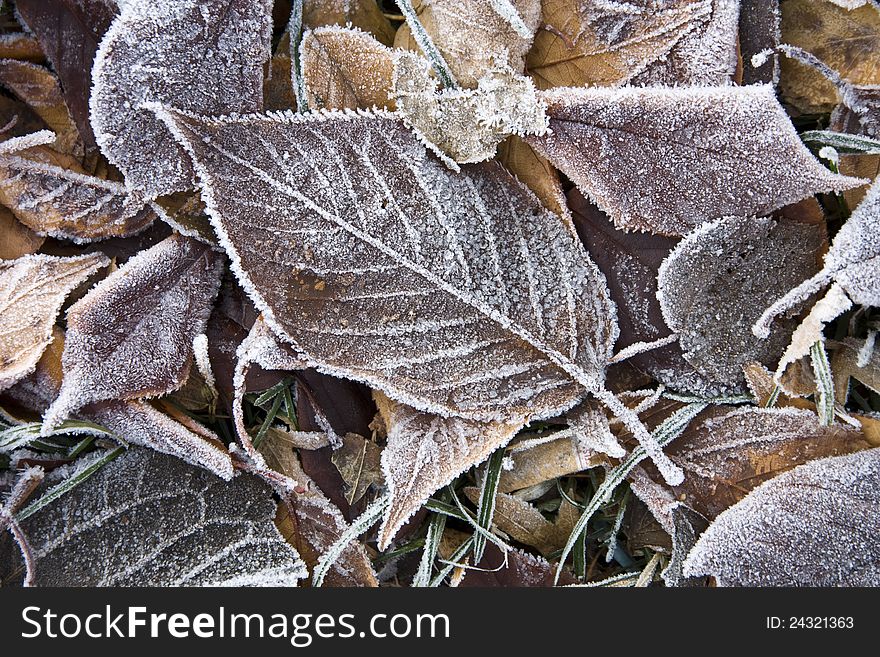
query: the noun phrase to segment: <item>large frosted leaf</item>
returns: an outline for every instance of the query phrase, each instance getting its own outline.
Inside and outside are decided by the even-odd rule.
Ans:
[[[20,221],[38,233],[79,242],[84,242],[112,237],[124,237],[138,233],[155,220],[156,214],[139,195],[133,194],[122,184],[69,170],[50,164],[13,156],[0,157],[0,202],[9,207]]]
[[[725,216],[761,215],[819,192],[840,191],[864,184],[859,180],[837,175],[824,168],[805,148],[769,85],[757,85],[748,87],[684,88],[561,89],[545,92],[552,134],[526,140],[571,178],[585,195],[592,198],[621,228],[681,236],[702,223]]]
[[[25,256],[13,261],[3,261],[0,265],[0,380],[0,390],[5,389],[34,370],[45,348],[52,340],[52,329],[59,311],[68,294],[101,268],[109,264],[109,260],[101,254],[95,254],[66,258],[38,254]]]
[[[758,487],[740,502],[720,515],[702,536],[684,564],[685,575],[712,575],[722,586],[880,586],[880,490],[880,449],[871,449],[848,455],[816,460],[785,473]]]
[[[742,365],[753,360],[773,366],[782,354],[796,325],[794,319],[781,319],[774,325],[769,340],[757,339],[750,329],[766,306],[797,283],[818,271],[825,242],[823,229],[818,226],[763,218],[725,218],[704,225],[690,234],[673,249],[659,270],[657,294],[666,324],[677,334],[686,359],[700,374],[724,387],[741,389],[744,383]]]
[[[202,119],[168,110],[161,112],[193,155],[210,214],[235,270],[270,324],[327,373],[366,382],[422,410],[486,421],[549,416],[571,407],[585,392],[602,390],[604,370],[616,332],[615,314],[601,275],[563,222],[494,162],[453,173],[432,156],[393,114],[258,115],[236,119]]]
[[[385,481],[391,496],[391,503],[384,515],[379,541],[381,547],[387,546],[399,529],[435,491],[450,482],[462,472],[486,459],[492,452],[508,443],[522,426],[516,423],[484,423],[456,418],[447,418],[418,411],[408,406],[394,402],[378,394],[375,398],[387,430],[387,444],[382,453],[381,463]]]
[[[86,404],[102,400],[138,398],[161,395],[177,388],[185,382],[192,360],[192,340],[204,330],[218,288],[222,264],[222,257],[204,244],[193,239],[175,235],[137,255],[104,280],[67,311],[68,332],[63,355],[64,378],[59,396],[45,414],[44,428],[48,430]]]
[[[227,482],[205,471],[150,450],[132,448],[84,482],[22,523],[36,563],[36,586],[99,586],[294,585],[306,575],[306,568],[293,547],[286,543],[273,524],[276,508],[271,489],[254,476],[242,474]]]
[[[104,36],[96,56],[92,73],[94,84],[90,98],[91,122],[97,142],[106,156],[124,172],[128,184],[152,197],[192,187],[194,183],[192,168],[185,153],[154,114],[142,106],[147,101],[168,102],[185,109],[212,114],[256,111],[262,108],[263,62],[269,58],[272,0],[128,0]]]

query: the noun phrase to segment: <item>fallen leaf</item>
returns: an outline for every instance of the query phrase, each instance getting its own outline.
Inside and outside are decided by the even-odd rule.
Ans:
[[[514,496],[498,492],[495,499],[495,513],[493,517],[493,524],[512,539],[525,545],[532,547],[545,556],[563,547],[569,535],[562,535],[558,528],[529,503]],[[462,492],[474,505],[479,501],[480,489],[473,487],[465,487]]]
[[[37,254],[24,256],[16,260],[0,263],[0,334],[4,335],[0,354],[0,390],[7,388],[34,370],[43,352],[52,340],[52,328],[63,303],[71,292],[99,270],[109,264],[109,260],[101,254],[87,255],[67,258]]]
[[[89,119],[89,97],[92,84],[92,65],[100,41],[116,13],[116,3],[111,0],[56,0],[52,2],[41,0],[15,0],[16,13],[38,39],[42,49],[58,76],[65,101],[88,151],[97,147]]]
[[[880,586],[880,517],[876,512],[880,499],[880,449],[871,449],[847,455],[816,460],[778,476],[752,491],[747,497],[720,515],[701,537],[684,564],[684,574],[713,576],[720,586]]]
[[[181,192],[157,199],[156,204],[162,209],[157,213],[162,220],[181,234],[196,239],[212,246],[217,246],[217,238],[213,231],[205,210],[205,205],[199,194]]]
[[[571,222],[571,215],[566,204],[566,198],[556,169],[543,157],[537,154],[533,148],[516,135],[512,135],[498,145],[496,159],[521,182],[527,186],[547,208],[559,215],[567,222]]]
[[[303,26],[312,29],[330,25],[345,26],[352,26],[371,34],[382,44],[388,46],[392,45],[395,35],[395,29],[383,13],[376,0],[347,0],[341,3],[337,2],[326,2],[322,0],[303,0],[302,17]]]
[[[55,147],[59,151],[76,155],[83,155],[83,146],[79,134],[64,100],[57,78],[47,69],[32,63],[13,60],[0,60],[0,83],[8,89],[35,111],[51,130],[56,134]]]
[[[362,498],[370,487],[381,487],[383,483],[383,476],[380,462],[382,450],[373,441],[366,439],[358,434],[348,433],[342,439],[342,446],[334,451],[331,460],[337,468],[345,483],[346,501],[352,506]]]
[[[522,73],[525,65],[524,59],[532,43],[532,37],[528,38],[495,11],[493,0],[415,0],[413,4],[420,22],[444,58],[459,84],[466,88],[475,87],[479,78],[496,65],[504,62],[515,72]],[[541,19],[541,0],[511,0],[511,4],[516,10],[527,31],[534,34]],[[399,48],[414,50],[419,49],[406,23],[398,30],[394,45]]]
[[[205,120],[168,110],[160,112],[193,154],[214,226],[232,261],[232,267],[272,327],[324,372],[365,382],[423,410],[485,421],[548,417],[572,406],[587,390],[598,391],[616,328],[614,310],[596,269],[564,224],[494,162],[455,173],[433,158],[399,120],[385,113],[362,115],[320,114]],[[334,162],[334,172],[326,171],[326,161]]]
[[[457,163],[472,163],[486,160],[494,156],[499,143],[511,135],[523,136],[546,134],[548,122],[543,102],[539,100],[535,87],[529,78],[518,75],[508,68],[494,68],[478,79],[476,89],[440,89],[438,81],[431,76],[430,63],[421,57],[403,52],[394,59],[393,96],[399,113],[424,143],[442,158],[450,158]]]
[[[3,34],[2,39],[0,39],[0,58],[5,59],[10,59],[40,63],[45,61],[46,57],[42,49],[39,41],[33,36],[24,32],[7,33]]]
[[[742,389],[745,382],[741,366],[750,361],[775,364],[788,344],[797,322],[796,318],[779,318],[772,327],[769,339],[758,339],[750,329],[765,307],[799,282],[819,271],[826,241],[823,227],[765,218],[726,218],[705,224],[689,234],[667,256],[659,270],[657,295],[667,327],[678,334],[684,357],[703,377],[727,389]]]
[[[620,444],[610,429],[608,419],[605,413],[596,402],[588,401],[574,408],[566,414],[566,419],[582,449],[607,455],[613,458],[621,458],[626,455],[626,451]]]
[[[456,418],[446,418],[416,410],[408,406],[393,401],[376,392],[374,396],[388,432],[387,443],[382,453],[381,463],[385,481],[392,501],[384,516],[379,537],[379,548],[384,549],[402,526],[434,492],[471,467],[484,461],[492,452],[508,443],[521,427],[520,423],[484,423]]]
[[[824,0],[787,0],[781,4],[781,42],[802,48],[814,55],[853,84],[880,84],[880,16],[875,7],[867,6],[850,10]],[[834,85],[813,68],[788,58],[783,58],[781,62],[780,92],[783,98],[804,113],[829,113],[838,102],[838,94]]]
[[[174,458],[148,450],[133,447],[72,490],[21,523],[36,563],[36,586],[254,586],[293,586],[308,573],[296,550],[284,541],[273,523],[276,508],[271,489],[254,476],[243,474],[228,482]]]
[[[296,109],[297,105],[292,79],[292,68],[290,34],[286,30],[276,46],[275,51],[269,62],[267,73],[263,82],[263,105],[265,110],[283,110]]]
[[[557,567],[543,558],[518,549],[512,549],[503,554],[498,547],[490,543],[486,547],[483,557],[475,568],[465,570],[459,587],[553,587]],[[563,586],[574,584],[576,580],[569,570],[564,569],[558,583]]]
[[[270,57],[271,0],[184,0],[172,3],[156,3],[149,0],[126,1],[99,45],[92,73],[94,82],[90,98],[91,122],[97,142],[105,156],[125,174],[127,184],[150,198],[191,188],[194,183],[191,164],[183,148],[172,138],[167,129],[143,103],[153,101],[168,102],[179,108],[212,114],[258,111],[262,108],[263,63]]]
[[[20,222],[8,208],[0,206],[0,260],[12,260],[36,252],[44,242],[45,237],[39,235]]]
[[[834,383],[836,401],[841,404],[845,404],[848,398],[851,378],[855,379],[876,393],[880,394],[880,350],[874,348],[866,351],[867,341],[848,338],[833,345],[832,372]]]
[[[127,237],[142,231],[156,219],[156,213],[139,194],[131,193],[123,184],[87,175],[58,166],[15,156],[0,156],[0,202],[9,207],[20,221],[37,233],[81,243],[113,237]]]
[[[704,222],[727,216],[761,215],[819,192],[840,191],[861,185],[862,181],[833,174],[808,153],[769,85],[754,85],[749,87],[681,88],[561,89],[545,92],[552,134],[540,137],[530,137],[526,140],[577,184],[580,190],[611,216],[617,226],[629,230],[644,230],[667,235],[683,235]]]
[[[393,82],[394,60],[394,51],[380,43],[370,35],[355,29],[335,27],[323,27],[304,33],[301,49],[303,76],[307,98],[310,109],[331,108],[354,108],[386,107],[391,110],[395,109],[391,95]]]
[[[499,481],[499,492],[506,493],[525,489],[547,481],[579,472],[606,463],[607,459],[594,451],[581,438],[576,430],[562,430],[545,437],[536,437],[532,441],[527,434],[511,445],[508,454],[512,466],[508,469],[502,469]]]
[[[192,362],[193,338],[204,330],[219,285],[222,257],[207,246],[190,238],[173,236],[155,246],[138,254],[92,289],[67,311],[67,334],[63,358],[64,380],[59,395],[44,416],[44,430],[48,431],[78,409],[92,402],[119,399],[136,399],[164,394],[178,388],[185,382]]]

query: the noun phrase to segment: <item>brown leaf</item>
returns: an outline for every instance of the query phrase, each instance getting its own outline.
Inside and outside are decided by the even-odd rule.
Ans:
[[[668,255],[659,270],[657,295],[667,326],[678,334],[684,357],[700,374],[719,386],[730,389],[742,389],[744,382],[742,366],[750,360],[775,365],[788,344],[797,322],[796,318],[780,318],[771,329],[769,339],[761,339],[752,334],[752,326],[767,306],[799,282],[819,271],[826,243],[823,227],[765,218],[727,218],[705,224],[685,237]]]
[[[193,338],[204,330],[218,287],[223,262],[221,257],[204,244],[183,236],[173,236],[137,255],[105,279],[67,311],[68,330],[63,359],[64,379],[59,395],[44,417],[44,429],[48,431],[76,410],[92,402],[119,399],[135,399],[164,394],[181,386],[186,380],[192,360]]]
[[[76,257],[64,258],[41,255],[28,255],[13,261],[0,263],[0,333],[3,337],[0,355],[0,390],[8,387],[34,370],[45,348],[52,341],[52,329],[57,315],[68,294],[101,268],[109,265],[109,260],[102,255],[95,254]]]
[[[826,1],[800,0],[787,0],[781,4],[782,14],[781,26],[782,42],[802,48],[813,54],[852,84],[880,84],[880,16],[875,7],[869,6],[848,10]],[[830,112],[838,102],[838,94],[835,86],[814,69],[788,58],[783,58],[781,62],[780,90],[783,97],[801,111],[807,113],[819,113]]]
[[[128,185],[151,197],[189,189],[194,183],[191,164],[182,147],[172,138],[167,129],[143,103],[168,102],[179,108],[210,114],[259,111],[262,107],[263,62],[270,58],[271,0],[182,0],[174,3],[125,3],[101,42],[93,69],[94,82],[90,99],[92,127],[101,150],[125,175]]]
[[[553,587],[555,578],[557,567],[544,559],[522,550],[514,549],[503,554],[495,544],[488,543],[483,558],[476,566],[477,568],[464,571],[460,587]],[[564,569],[559,579],[559,584],[564,586],[575,583],[575,579],[569,570]]]
[[[278,43],[274,53],[268,64],[267,74],[263,82],[263,106],[265,110],[291,110],[297,108],[296,97],[292,81],[292,62],[290,52],[290,33],[285,31]]]
[[[550,435],[546,441],[540,440],[530,441],[530,436],[526,435],[510,446],[509,455],[513,466],[509,469],[502,469],[499,481],[499,491],[505,493],[525,489],[540,483],[595,467],[608,460],[586,446],[575,431],[562,431]]]
[[[56,135],[55,148],[62,152],[81,156],[83,152],[83,145],[77,128],[65,103],[57,78],[48,69],[31,63],[13,60],[0,60],[0,83],[8,89],[35,111],[46,124]]]
[[[486,459],[494,451],[508,443],[523,425],[516,423],[484,423],[456,418],[446,418],[418,411],[408,406],[392,401],[377,391],[374,395],[388,433],[387,445],[382,453],[382,472],[391,497],[391,503],[384,516],[379,538],[380,550],[388,545],[402,525],[438,489],[451,481],[462,472]]]
[[[598,2],[594,0],[573,4],[564,0],[542,0],[543,25],[528,56],[527,69],[542,90],[558,86],[619,85],[637,78],[643,83],[724,84],[733,72],[736,62],[735,50],[737,3],[729,0],[672,0],[659,6],[649,0],[634,2]]]
[[[512,539],[537,550],[545,557],[564,546],[569,534],[563,535],[555,524],[546,519],[537,509],[527,502],[515,496],[498,493],[495,500],[495,513],[493,517],[493,524]],[[473,487],[464,487],[463,492],[472,503],[476,504],[480,496],[480,489]]]
[[[383,476],[380,462],[382,451],[375,442],[369,440],[358,434],[348,433],[343,438],[341,447],[333,452],[331,459],[345,482],[346,500],[350,505],[357,503],[366,493],[371,486],[381,487],[383,483]]]
[[[420,21],[452,71],[458,83],[465,88],[475,87],[478,80],[497,64],[505,63],[516,73],[523,73],[525,56],[532,42],[494,10],[492,0],[440,0],[422,1],[416,0],[413,4]],[[541,16],[540,0],[510,0],[527,30],[533,34],[537,30]],[[400,49],[419,50],[406,23],[398,30],[394,45]]]
[[[571,216],[566,203],[566,199],[560,182],[558,173],[545,158],[537,154],[534,149],[519,137],[515,135],[511,135],[498,146],[496,159],[518,179],[530,189],[546,207],[561,216],[565,221],[571,221]]]
[[[40,63],[44,62],[46,57],[37,38],[29,34],[21,32],[15,33],[5,33],[0,41],[0,59],[10,59]]]
[[[314,29],[324,26],[332,25],[343,26],[351,26],[372,34],[382,45],[391,46],[394,40],[395,29],[384,15],[376,0],[348,0],[342,3],[319,0],[304,0],[302,20],[304,27]]]
[[[79,243],[113,237],[127,237],[142,231],[156,219],[156,212],[137,194],[132,193],[124,185],[31,159],[32,149],[26,152],[30,157],[0,156],[0,202],[9,207],[20,221],[38,233],[71,240]]]
[[[180,192],[175,194],[163,197],[156,202],[164,212],[159,213],[160,218],[181,234],[217,247],[217,239],[205,210],[205,205],[199,194]]]
[[[684,563],[685,575],[713,575],[720,586],[880,586],[880,516],[876,512],[880,499],[880,449],[871,449],[847,455],[820,459],[789,471],[765,483],[737,504],[721,514],[702,536]]]
[[[92,64],[100,41],[116,13],[115,3],[107,0],[55,0],[48,2],[41,0],[16,0],[16,12],[38,39],[42,48],[59,78],[66,103],[88,150],[97,148],[89,119],[89,98],[91,87]]]
[[[12,260],[36,252],[44,242],[45,237],[39,235],[20,222],[10,210],[4,206],[0,206],[0,260]]]
[[[841,404],[845,404],[848,398],[851,377],[880,395],[880,350],[875,348],[867,349],[867,342],[848,338],[833,345],[834,353],[831,361],[836,401]]]
[[[367,33],[354,29],[335,27],[322,27],[305,33],[301,44],[303,77],[310,109],[331,108],[356,108],[385,107],[391,110],[396,109],[391,98],[394,65],[394,51],[383,45]]]
[[[667,449],[671,458],[684,469],[686,476],[683,484],[673,489],[677,498],[711,519],[740,500],[758,485],[798,465],[817,458],[846,454],[870,447],[859,432],[846,425],[822,426],[814,412],[793,408],[765,409],[746,407],[712,417],[689,429]]]
[[[545,92],[552,134],[526,140],[565,173],[622,228],[681,236],[704,222],[726,216],[761,215],[822,191],[840,191],[861,185],[863,181],[832,174],[813,157],[799,139],[787,115],[777,101],[771,87],[758,85],[749,87],[683,88],[564,89]]]

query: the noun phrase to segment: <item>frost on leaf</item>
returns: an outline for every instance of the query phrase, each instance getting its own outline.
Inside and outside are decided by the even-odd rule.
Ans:
[[[379,539],[380,550],[387,546],[400,528],[434,492],[474,465],[481,463],[495,450],[507,444],[521,427],[520,423],[484,423],[456,418],[446,418],[417,410],[389,399],[379,392],[374,397],[387,430],[387,445],[383,451],[381,460],[385,481],[391,496],[391,503],[384,516]]]
[[[541,18],[541,0],[511,0],[511,4],[521,18],[520,31],[496,11],[494,0],[415,0],[413,3],[421,23],[449,66],[459,84],[466,88],[476,87],[478,79],[495,67],[506,63],[517,74],[524,71],[524,59],[532,43],[531,34],[527,38],[522,32],[522,27],[533,34],[538,28]],[[412,50],[418,49],[408,25],[403,25],[398,31],[394,46]]]
[[[302,23],[305,28],[316,29],[325,26],[341,26],[354,27],[371,34],[381,43],[388,46],[392,45],[395,35],[395,29],[385,15],[377,0],[302,0]]]
[[[509,67],[494,68],[478,79],[476,89],[438,89],[439,82],[430,76],[430,63],[423,58],[404,52],[396,57],[394,64],[393,95],[398,111],[429,147],[459,163],[471,163],[483,161],[494,156],[499,143],[509,136],[544,135],[547,131],[548,123],[543,102],[538,98],[536,90],[530,79],[514,73]]]
[[[390,97],[393,83],[394,51],[380,43],[367,33],[358,30],[336,27],[324,27],[305,33],[300,48],[304,81],[310,109],[386,107],[393,110],[394,104]]]
[[[422,410],[486,421],[547,417],[569,408],[589,391],[601,391],[605,366],[617,331],[615,312],[601,276],[566,226],[496,163],[465,167],[457,174],[430,155],[400,120],[389,114],[331,114],[255,116],[212,121],[170,111],[162,112],[194,157],[214,226],[232,260],[232,267],[271,326],[327,374],[362,381]]]
[[[180,108],[208,114],[221,114],[256,111],[262,108],[263,63],[269,58],[272,0],[180,0],[174,1],[128,0],[101,42],[93,68],[93,86],[90,102],[92,126],[102,152],[125,174],[127,184],[151,197],[191,188],[194,184],[192,168],[186,154],[151,111],[143,107],[144,102],[168,102]]]
[[[679,241],[675,238],[639,232],[625,232],[616,228],[608,216],[574,189],[567,196],[579,236],[605,277],[620,318],[620,334],[615,347],[619,351],[639,342],[653,342],[673,334],[665,323],[657,296],[657,274],[663,261]],[[674,343],[633,355],[626,361],[639,370],[647,373],[661,383],[675,390],[691,392],[709,396],[726,392],[724,387],[701,374],[684,358],[680,344]]]
[[[276,508],[271,489],[254,476],[241,474],[229,482],[163,454],[133,447],[72,490],[22,523],[36,562],[36,586],[293,586],[306,575],[306,568],[295,549],[285,541],[273,524]]]
[[[124,185],[49,164],[15,156],[0,156],[0,202],[9,207],[20,221],[38,233],[81,243],[112,237],[126,237],[140,232],[155,220],[156,214],[139,195],[131,193]]]
[[[52,340],[52,328],[67,295],[103,267],[109,265],[109,260],[100,253],[74,257],[57,257],[46,255],[27,255],[16,260],[0,262],[0,336],[0,390],[7,388],[34,370],[43,352]]]
[[[862,341],[849,338],[835,344],[832,365],[836,401],[844,405],[849,395],[850,383],[850,378],[855,379],[876,393],[880,394],[880,350],[876,345],[876,332],[873,337]]]
[[[813,459],[850,453],[871,447],[858,431],[847,425],[822,426],[814,412],[795,408],[764,408],[744,407],[711,417],[690,428],[669,447],[668,454],[686,473],[684,483],[672,489],[677,498],[711,519],[740,500],[758,485],[790,469]]]
[[[686,575],[713,575],[720,586],[880,586],[880,515],[876,512],[880,501],[880,449],[871,449],[848,455],[820,459],[798,467],[775,478],[755,489],[739,503],[722,513],[702,536],[683,566]]]
[[[566,419],[576,438],[585,450],[603,453],[615,458],[621,458],[626,455],[626,450],[620,445],[617,439],[611,431],[607,417],[597,403],[591,401],[584,403],[573,409],[566,415]]]
[[[737,2],[733,0],[651,0],[621,1],[591,0],[575,3],[564,0],[543,0],[543,25],[536,35],[534,45],[528,56],[528,69],[541,89],[559,86],[602,86],[621,85],[631,81],[643,84],[725,84],[736,67]]]
[[[773,365],[785,349],[797,320],[777,319],[768,339],[758,339],[750,329],[765,307],[799,281],[809,277],[820,269],[822,251],[825,244],[824,231],[818,226],[768,218],[725,218],[704,225],[691,233],[673,249],[659,270],[657,294],[666,324],[677,334],[686,359],[701,375],[727,388],[742,388],[744,381],[742,366],[751,360]]]
[[[507,456],[511,467],[501,471],[498,490],[505,493],[526,489],[535,485],[610,463],[606,456],[595,451],[584,441],[576,428],[571,428],[553,433],[549,436],[531,437],[527,434],[523,434],[510,445]]]
[[[44,429],[49,430],[82,406],[97,401],[117,399],[133,399],[160,395],[176,389],[185,382],[191,365],[193,338],[204,330],[218,287],[222,264],[221,256],[202,243],[187,237],[172,236],[127,261],[125,265],[106,278],[69,309],[67,315],[67,335],[63,357],[64,379],[59,395],[44,417]]]
[[[859,186],[863,181],[830,173],[810,153],[801,142],[770,86],[757,85],[748,87],[681,88],[563,89],[545,92],[552,133],[542,137],[527,137],[527,141],[572,179],[581,191],[611,216],[617,226],[629,230],[644,230],[667,235],[683,235],[704,222],[726,216],[761,215],[819,192],[840,191]]]

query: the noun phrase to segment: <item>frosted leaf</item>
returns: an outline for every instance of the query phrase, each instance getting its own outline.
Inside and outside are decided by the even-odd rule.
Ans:
[[[761,215],[819,192],[840,191],[862,185],[863,181],[831,173],[818,162],[803,145],[770,86],[756,85],[747,87],[681,88],[560,89],[542,93],[548,105],[552,134],[526,140],[571,178],[583,193],[594,200],[621,228],[681,236],[704,222],[726,216]]]
[[[874,333],[874,344],[870,338],[863,341],[850,338],[834,345],[835,350],[832,362],[832,372],[835,390],[835,400],[841,404],[845,404],[849,395],[850,377],[855,379],[878,394],[880,394],[880,349],[876,349],[876,333]]]
[[[37,586],[293,586],[306,575],[306,567],[295,550],[284,540],[273,524],[276,508],[271,489],[252,475],[239,475],[229,482],[166,455],[149,450],[133,448],[102,468],[83,483],[22,523],[37,563],[36,582]]]
[[[44,431],[50,430],[77,409],[92,402],[117,399],[134,399],[164,394],[177,388],[185,382],[192,364],[192,339],[204,330],[218,287],[223,262],[221,256],[202,243],[187,237],[173,236],[138,254],[92,289],[67,311],[67,334],[63,358],[64,378],[59,395],[44,417]]]
[[[341,446],[333,451],[330,459],[343,479],[346,502],[350,505],[356,504],[367,492],[369,488],[380,489],[383,485],[383,476],[380,462],[382,450],[374,441],[369,440],[358,434],[348,433],[343,437]]]
[[[880,449],[871,449],[848,455],[815,460],[781,475],[758,487],[737,504],[721,514],[702,536],[684,564],[685,575],[711,575],[722,586],[880,586],[880,517],[877,513],[880,497]]]
[[[509,136],[543,135],[547,132],[548,124],[544,104],[539,99],[534,86],[530,79],[514,73],[509,67],[494,68],[478,79],[476,89],[439,89],[439,82],[430,76],[430,63],[423,58],[407,53],[396,56],[394,64],[393,93],[398,112],[416,131],[429,147],[459,163],[471,163],[483,161],[494,156],[499,143]]]
[[[725,84],[736,65],[736,24],[738,3],[732,0],[631,0],[627,2],[595,0],[573,3],[566,0],[543,0],[543,21],[546,27],[536,34],[534,45],[528,56],[528,69],[541,89],[560,86],[602,86],[621,85],[630,81],[690,84]]]
[[[752,59],[758,54],[777,47],[780,41],[780,12],[778,0],[740,0],[739,40],[742,62],[742,84],[775,83],[779,80],[779,59],[776,54],[759,63]]]
[[[0,156],[0,202],[9,207],[20,221],[38,233],[81,243],[113,237],[126,237],[140,232],[155,220],[156,214],[138,194],[132,193],[122,184],[69,170],[54,165],[14,156]]]
[[[323,372],[364,382],[422,410],[486,421],[548,417],[565,410],[590,391],[601,391],[604,370],[617,329],[614,310],[600,274],[565,225],[498,165],[490,162],[454,173],[430,155],[398,118],[387,114],[331,114],[250,116],[239,119],[201,119],[168,110],[161,113],[192,153],[203,184],[209,212],[235,272],[271,326]]]
[[[768,339],[759,339],[750,330],[766,306],[798,282],[819,271],[825,240],[821,226],[762,218],[724,218],[701,226],[686,237],[671,251],[659,270],[657,295],[667,326],[678,334],[684,357],[701,375],[727,388],[742,388],[744,381],[742,366],[750,360],[774,365],[782,353],[796,324],[794,319],[777,320]]]
[[[508,443],[521,427],[520,423],[483,423],[455,418],[446,418],[418,411],[408,406],[393,401],[376,392],[374,396],[387,430],[387,444],[382,453],[382,468],[391,499],[391,503],[384,515],[379,537],[379,547],[384,550],[400,528],[434,492],[474,465],[481,463],[494,451]]]
[[[52,340],[52,328],[67,295],[103,267],[109,266],[109,260],[101,254],[92,254],[68,258],[37,254],[24,256],[16,260],[0,262],[0,335],[4,336],[0,344],[0,390],[7,388],[34,370],[43,352]]]
[[[608,216],[587,200],[576,188],[569,193],[568,199],[579,236],[605,277],[620,318],[620,334],[615,347],[620,351],[640,342],[652,342],[672,335],[664,320],[657,296],[657,274],[663,261],[679,240],[674,238],[639,232],[625,232],[616,228]],[[627,362],[673,390],[693,392],[707,397],[730,391],[701,374],[684,358],[680,344],[677,342],[634,355]]]
[[[566,413],[566,419],[576,438],[582,443],[583,447],[587,450],[606,454],[614,458],[620,458],[626,455],[626,450],[621,446],[609,427],[607,416],[596,403],[587,402]]]
[[[0,84],[11,91],[31,108],[56,135],[55,147],[59,151],[76,155],[83,155],[83,144],[66,104],[57,79],[49,70],[41,66],[27,62],[6,59],[0,61]]]
[[[385,107],[394,110],[394,104],[390,97],[394,65],[394,51],[378,42],[370,35],[359,30],[336,27],[325,27],[304,33],[300,48],[304,81],[310,109],[331,108],[356,108]]]
[[[581,437],[576,429],[567,429],[544,436],[531,438],[525,435],[510,445],[509,458],[513,467],[501,471],[498,490],[503,493],[522,490],[549,481],[608,463],[607,457],[593,450]]]
[[[518,74],[524,70],[524,59],[532,43],[532,36],[537,30],[541,20],[541,0],[511,0],[510,4],[517,11],[522,23],[518,29],[495,10],[496,0],[437,0],[423,1],[415,0],[413,3],[421,23],[448,64],[458,82],[465,88],[475,87],[479,78],[492,68],[505,63]],[[407,24],[398,29],[395,46],[412,50],[418,49]]]
[[[39,235],[20,222],[8,208],[0,206],[0,260],[14,260],[22,256],[32,254],[39,250],[46,238]]]
[[[304,28],[315,29],[325,26],[353,27],[371,34],[382,44],[388,46],[392,45],[395,35],[395,28],[384,14],[377,0],[303,0],[302,13],[302,23]]]
[[[684,483],[672,489],[676,498],[711,519],[738,501],[760,484],[790,469],[813,459],[850,453],[870,447],[860,432],[846,425],[822,426],[814,412],[795,408],[766,408],[744,407],[708,419],[690,428],[667,449],[669,455],[686,473]]]
[[[858,8],[864,6],[868,4],[870,0],[827,0],[831,3],[850,10]]]
[[[571,222],[571,214],[566,204],[566,200],[558,173],[554,167],[543,157],[537,154],[534,149],[519,137],[513,135],[498,145],[496,159],[521,182],[527,186],[539,199],[544,206],[561,216],[567,222]]]
[[[132,0],[126,2],[101,42],[92,71],[94,84],[90,99],[91,121],[97,142],[108,159],[124,173],[128,185],[151,197],[191,188],[194,183],[192,167],[182,147],[172,138],[167,129],[143,104],[149,101],[167,102],[184,109],[211,114],[258,111],[262,108],[263,63],[269,58],[272,0]]]

